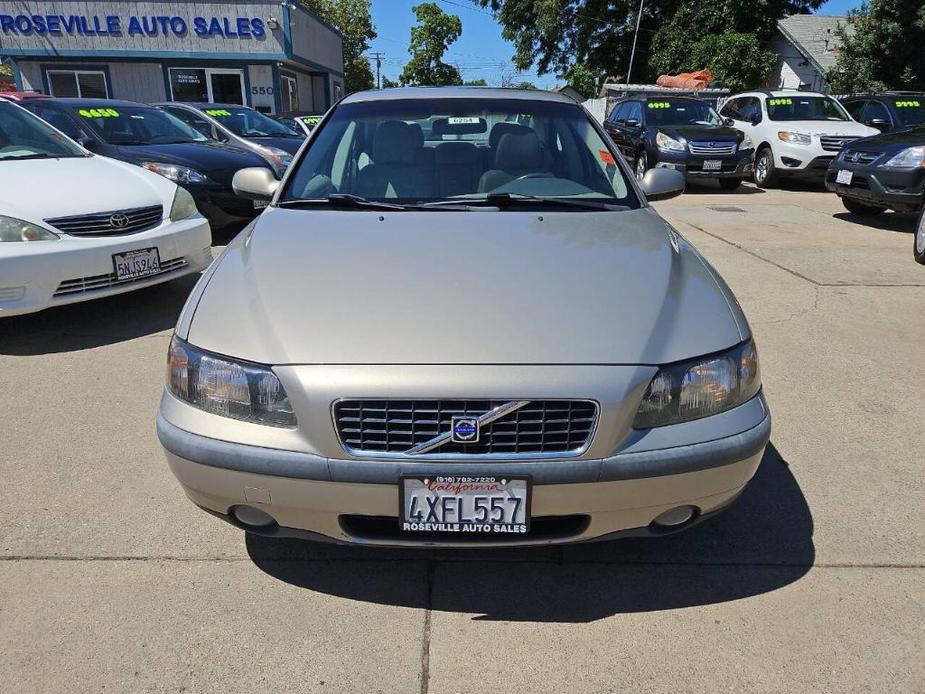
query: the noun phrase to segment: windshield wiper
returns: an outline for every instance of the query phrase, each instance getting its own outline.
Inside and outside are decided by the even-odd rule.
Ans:
[[[406,206],[394,203],[372,201],[357,195],[342,193],[332,193],[325,198],[305,199],[296,199],[286,200],[279,203],[279,207],[294,207],[320,205],[326,204],[335,207],[403,211],[408,209]]]
[[[4,156],[0,155],[0,159],[9,161],[10,160],[20,160],[39,159],[60,158],[46,153],[36,153],[34,154],[24,155]]]
[[[485,197],[467,201],[467,204],[486,204],[496,206],[502,209],[517,207],[554,206],[572,209],[576,208],[597,211],[609,211],[627,209],[624,206],[606,202],[587,199],[580,199],[560,197],[552,197],[504,193],[488,193]]]

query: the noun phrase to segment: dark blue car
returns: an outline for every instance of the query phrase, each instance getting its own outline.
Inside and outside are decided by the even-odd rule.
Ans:
[[[642,95],[623,98],[616,102],[604,124],[606,130],[635,172],[640,181],[649,168],[670,168],[680,171],[688,179],[717,179],[723,189],[733,190],[753,174],[754,148],[746,136],[726,123],[707,102],[691,97],[656,95]]]
[[[245,222],[258,215],[261,206],[235,195],[230,184],[239,168],[262,167],[273,170],[272,166],[259,155],[211,140],[162,110],[136,102],[100,99],[50,98],[25,100],[21,105],[97,154],[143,166],[166,177],[187,189],[193,196],[200,211],[209,221],[213,230]]]

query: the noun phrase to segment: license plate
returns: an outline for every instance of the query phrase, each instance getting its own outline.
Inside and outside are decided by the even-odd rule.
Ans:
[[[703,163],[703,171],[717,171],[722,169],[722,160],[705,160]]]
[[[160,270],[159,250],[155,247],[114,254],[112,257],[117,280],[124,280],[135,279],[157,274]]]
[[[253,200],[253,209],[262,209],[266,208],[269,204],[269,200]]]
[[[529,529],[531,483],[528,477],[458,476],[435,475],[430,477],[420,476],[403,476],[400,480],[400,528],[407,532],[444,532],[486,534],[526,534]]]
[[[853,177],[853,172],[850,170],[839,170],[836,177],[836,183],[846,185],[850,185],[852,181]]]

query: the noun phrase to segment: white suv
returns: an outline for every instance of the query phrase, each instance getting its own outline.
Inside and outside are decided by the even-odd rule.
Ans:
[[[836,100],[821,93],[790,91],[754,91],[733,95],[723,103],[720,114],[733,120],[735,127],[749,137],[756,147],[754,182],[761,188],[773,186],[779,177],[800,177],[824,180],[828,166],[844,145],[858,138],[878,134],[877,130],[856,122]]]

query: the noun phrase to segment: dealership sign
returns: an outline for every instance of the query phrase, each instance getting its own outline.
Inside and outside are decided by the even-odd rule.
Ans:
[[[23,14],[16,15],[0,14],[0,33],[7,35],[38,35],[117,36],[169,36],[184,37],[191,33],[202,38],[216,36],[226,38],[250,38],[261,39],[266,36],[266,28],[263,19],[244,17],[194,17],[190,20],[177,16],[147,16],[91,15]]]

